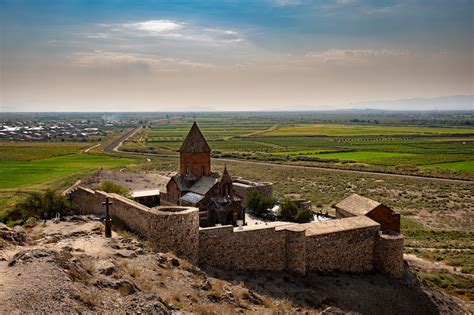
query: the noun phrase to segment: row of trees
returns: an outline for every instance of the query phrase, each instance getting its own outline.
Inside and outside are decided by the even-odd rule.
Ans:
[[[281,202],[278,215],[280,216],[282,220],[291,222],[304,223],[310,222],[312,220],[314,213],[309,209],[303,209],[299,207],[295,202],[288,198],[286,198]],[[246,207],[251,209],[257,216],[261,216],[267,212],[271,208],[276,204],[276,199],[272,197],[267,196],[263,194],[257,190],[251,190],[247,196],[245,203]]]

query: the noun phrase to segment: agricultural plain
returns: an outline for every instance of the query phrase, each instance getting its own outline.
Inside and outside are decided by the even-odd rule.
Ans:
[[[292,123],[268,118],[259,120],[218,118],[207,119],[202,117],[198,122],[213,151],[214,157],[278,162],[281,163],[311,165],[324,167],[363,170],[427,176],[472,179],[474,163],[474,128],[454,126],[442,127],[438,126],[381,124],[377,121],[370,123]],[[169,119],[153,123],[140,134],[124,144],[124,150],[170,154],[176,154],[192,122],[192,119]]]
[[[63,189],[78,179],[95,170],[103,168],[113,168],[124,167],[133,163],[134,159],[116,157],[104,155],[95,155],[84,153],[85,149],[92,144],[77,142],[66,143],[60,142],[0,142],[0,220],[4,212],[13,207],[17,201],[22,199],[27,191],[43,190],[48,188],[57,189]]]
[[[129,164],[134,160],[100,155],[91,155],[80,152],[85,148],[85,144],[75,143],[64,144],[58,143],[48,143],[14,144],[9,143],[0,145],[0,189],[10,189],[24,187],[42,183],[78,173],[82,173],[101,168],[123,167]]]

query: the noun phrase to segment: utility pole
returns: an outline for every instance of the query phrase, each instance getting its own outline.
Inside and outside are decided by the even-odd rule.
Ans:
[[[111,204],[112,206],[112,202],[109,201],[109,197],[106,197],[106,201],[101,203],[106,207],[105,227],[105,237],[107,238],[111,238],[112,234],[112,229],[111,231],[112,225],[112,220],[110,216],[109,207]]]

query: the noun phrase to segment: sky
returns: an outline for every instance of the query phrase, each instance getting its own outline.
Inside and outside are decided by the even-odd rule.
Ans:
[[[0,111],[161,111],[318,110],[350,108],[352,104],[370,104],[396,110],[400,99],[427,98],[474,94],[474,0],[314,0],[188,1],[62,0],[0,0]],[[437,105],[438,109],[473,109],[472,98],[470,102],[458,106],[454,103]]]

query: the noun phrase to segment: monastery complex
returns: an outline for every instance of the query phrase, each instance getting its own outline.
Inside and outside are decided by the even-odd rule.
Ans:
[[[104,215],[103,203],[107,197],[113,202],[110,208],[111,215],[140,236],[147,239],[152,248],[158,252],[171,252],[196,264],[214,266],[229,270],[252,270],[285,271],[300,274],[308,272],[346,272],[357,273],[375,270],[396,278],[404,274],[403,249],[403,237],[400,233],[400,215],[384,205],[370,199],[353,194],[336,205],[336,218],[332,220],[318,221],[302,224],[283,222],[271,222],[267,224],[252,225],[246,224],[243,201],[250,190],[256,189],[267,195],[272,195],[272,185],[268,183],[256,183],[232,176],[226,167],[220,175],[211,170],[211,149],[195,122],[180,149],[180,172],[169,180],[166,192],[160,194],[160,206],[150,207],[116,194],[78,187],[67,193],[80,214]]]

